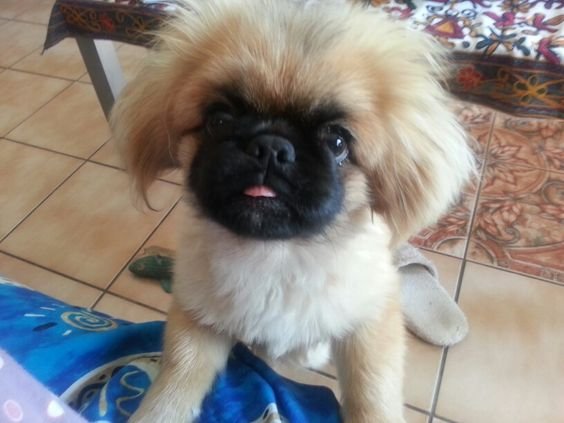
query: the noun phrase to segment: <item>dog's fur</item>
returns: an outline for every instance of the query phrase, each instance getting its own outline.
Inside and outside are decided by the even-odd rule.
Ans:
[[[448,100],[439,85],[441,53],[428,39],[357,5],[327,2],[311,8],[292,0],[208,0],[191,3],[159,35],[159,42],[145,67],[123,92],[112,113],[112,127],[140,194],[145,197],[149,185],[163,170],[180,165],[186,176],[173,302],[167,325],[162,371],[132,420],[139,422],[184,422],[193,419],[217,372],[224,367],[231,344],[237,340],[262,348],[272,357],[298,355],[327,341],[332,343],[343,393],[343,415],[346,423],[402,422],[402,365],[404,345],[397,276],[391,258],[392,249],[419,228],[434,221],[454,199],[472,170],[473,162],[464,135],[447,106]],[[249,157],[237,147],[224,158],[225,143],[214,142],[216,134],[206,126],[210,105],[219,100],[226,86],[245,102],[245,113],[294,145],[296,162],[262,169],[262,175],[280,171],[281,178],[272,181],[287,204],[274,201],[249,212],[245,205],[255,201],[241,195],[237,202],[223,192],[246,188]],[[328,122],[310,117],[329,104],[336,120],[348,132],[349,159],[337,167],[325,146],[316,141],[318,126]]]

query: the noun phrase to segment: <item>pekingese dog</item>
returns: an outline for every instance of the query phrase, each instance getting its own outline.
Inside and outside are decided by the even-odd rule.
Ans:
[[[396,270],[391,263],[394,248],[421,227],[434,221],[459,193],[474,164],[464,134],[448,107],[448,99],[439,83],[442,53],[430,39],[353,2],[328,1],[315,5],[289,0],[201,0],[188,3],[158,35],[158,43],[143,69],[124,90],[113,111],[112,126],[138,190],[145,199],[149,185],[167,168],[182,167],[185,179],[180,238],[174,284],[174,300],[168,316],[161,371],[131,422],[190,422],[196,419],[203,399],[226,362],[231,346],[238,340],[258,348],[273,358],[304,356],[329,342],[337,367],[342,393],[342,417],[348,423],[402,422],[402,368],[404,336]]]

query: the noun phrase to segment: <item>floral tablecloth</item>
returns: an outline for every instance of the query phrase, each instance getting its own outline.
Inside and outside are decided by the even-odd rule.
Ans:
[[[564,0],[372,0],[372,7],[381,8],[396,19],[405,20],[414,28],[430,33],[451,50],[455,69],[447,88],[461,99],[488,105],[516,115],[564,118]],[[156,29],[174,12],[174,1],[134,0],[57,0],[54,6],[44,47],[51,47],[66,37],[80,35],[150,46],[152,37],[147,32]]]

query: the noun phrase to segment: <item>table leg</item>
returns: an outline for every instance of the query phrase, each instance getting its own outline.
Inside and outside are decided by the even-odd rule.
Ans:
[[[79,49],[101,106],[106,117],[109,118],[109,114],[117,96],[125,84],[125,82],[119,61],[112,42],[105,40],[96,40],[89,38],[78,36],[76,38]]]

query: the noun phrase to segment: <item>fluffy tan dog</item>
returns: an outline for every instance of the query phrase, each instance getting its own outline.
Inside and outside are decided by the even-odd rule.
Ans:
[[[349,423],[402,422],[402,387],[404,338],[398,291],[398,275],[392,264],[391,251],[417,229],[436,220],[456,196],[472,170],[472,159],[463,133],[447,107],[448,100],[437,82],[440,53],[428,39],[360,6],[329,1],[312,7],[290,0],[206,0],[192,3],[159,34],[159,42],[143,70],[125,89],[112,114],[113,128],[139,192],[145,197],[149,185],[163,170],[180,165],[186,176],[173,304],[167,322],[162,369],[132,422],[191,422],[197,417],[202,400],[225,363],[234,341],[241,340],[275,358],[307,355],[307,351],[331,344],[342,388],[343,420]]]

